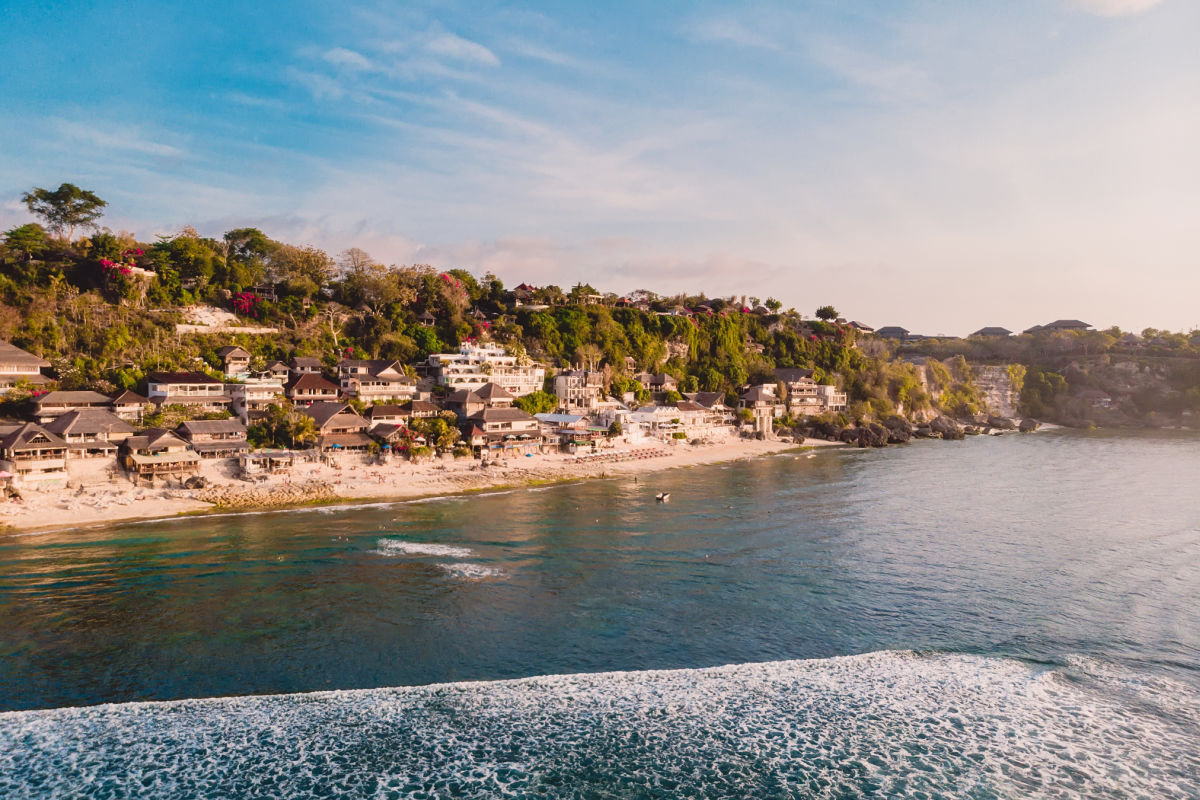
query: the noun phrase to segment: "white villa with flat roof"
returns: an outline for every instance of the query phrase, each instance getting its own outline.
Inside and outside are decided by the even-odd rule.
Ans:
[[[426,362],[437,384],[454,389],[477,389],[488,383],[494,383],[503,388],[515,397],[523,396],[542,389],[545,378],[545,368],[536,364],[523,365],[518,363],[517,357],[509,354],[501,347],[494,345],[463,345],[457,353],[431,354]]]

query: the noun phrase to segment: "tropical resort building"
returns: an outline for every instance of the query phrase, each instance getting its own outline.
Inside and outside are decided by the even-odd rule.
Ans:
[[[128,389],[117,394],[112,400],[112,410],[115,415],[129,422],[140,423],[149,404],[149,399]]]
[[[494,345],[463,345],[457,353],[430,354],[425,367],[439,385],[455,389],[477,389],[488,383],[496,383],[515,397],[523,396],[542,389],[545,379],[545,368],[534,364],[520,364],[517,357],[509,354],[501,347]]]
[[[149,401],[157,406],[172,405],[187,406],[193,413],[210,413],[228,410],[231,401],[226,391],[226,384],[202,372],[150,372],[147,376]]]
[[[367,434],[370,423],[356,413],[350,405],[344,403],[323,401],[314,403],[303,409],[303,413],[313,419],[318,432],[317,447],[322,451],[367,451],[374,442]]]
[[[176,432],[190,445],[193,450],[203,458],[228,458],[235,457],[248,450],[246,427],[237,419],[194,420],[185,421],[176,428]]]
[[[247,378],[238,383],[226,384],[231,400],[231,411],[246,424],[263,417],[272,405],[276,405],[284,394],[284,384],[271,372],[267,371]]]
[[[36,423],[28,422],[17,426],[0,429],[0,472],[7,472],[11,478],[23,483],[66,478],[67,443],[59,436],[48,431]]]
[[[37,398],[34,403],[34,415],[39,422],[44,424],[70,411],[81,409],[94,409],[109,410],[112,406],[112,400],[106,395],[92,391],[52,391]]]
[[[339,387],[315,372],[302,372],[294,375],[284,387],[284,394],[296,407],[302,407],[321,402],[336,402],[339,398]]]
[[[403,364],[397,360],[342,360],[338,365],[340,389],[343,395],[357,399],[368,405],[379,402],[402,402],[412,399],[416,391],[416,381],[407,375]]]
[[[122,467],[127,471],[136,483],[145,480],[152,481],[157,478],[182,478],[198,473],[201,457],[191,449],[186,441],[172,431],[164,428],[150,428],[135,436],[129,437],[121,443],[118,457]]]
[[[251,354],[239,346],[225,346],[217,354],[222,361],[225,375],[230,378],[237,378],[250,373]]]
[[[69,457],[112,457],[116,455],[120,443],[135,433],[133,425],[108,410],[100,408],[85,408],[70,411],[57,417],[44,426],[46,430],[60,437],[67,444]]]
[[[559,408],[569,413],[580,411],[587,413],[596,411],[600,402],[604,395],[606,386],[604,372],[595,370],[577,369],[563,371],[554,377],[554,388]]]
[[[40,370],[51,366],[49,361],[19,348],[6,341],[0,341],[0,390],[5,390],[24,382],[36,387],[49,383],[49,379]]]
[[[778,401],[772,385],[758,385],[749,387],[741,396],[739,403],[739,411],[748,411],[751,415],[754,431],[765,436],[771,435],[773,428],[773,422]]]

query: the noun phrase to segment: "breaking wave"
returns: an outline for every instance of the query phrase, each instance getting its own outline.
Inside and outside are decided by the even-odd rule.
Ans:
[[[498,569],[475,563],[451,562],[437,564],[440,568],[451,576],[471,580],[479,580],[501,576],[502,572]]]
[[[857,656],[688,670],[590,674],[421,687],[113,705],[0,714],[0,797],[470,797],[956,797],[1152,798],[1200,796],[1200,732],[1194,714],[1199,707],[1196,688],[1081,659],[1058,671],[993,657],[883,652]]]
[[[373,551],[382,555],[401,556],[429,556],[453,558],[468,558],[475,554],[470,548],[432,543],[411,542],[399,539],[381,538],[376,543],[377,549]]]

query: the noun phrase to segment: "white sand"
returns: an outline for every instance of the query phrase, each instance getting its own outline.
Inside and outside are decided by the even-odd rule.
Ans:
[[[639,474],[657,470],[736,460],[779,452],[796,446],[782,441],[732,438],[709,445],[671,444],[648,440],[619,446],[610,452],[658,450],[666,455],[626,461],[582,461],[575,456],[555,454],[506,458],[502,463],[484,467],[474,458],[432,460],[418,464],[400,461],[384,465],[369,463],[366,456],[345,453],[334,464],[300,463],[288,474],[250,483],[238,477],[236,463],[231,460],[203,461],[202,472],[211,485],[248,488],[322,481],[331,484],[339,498],[369,500],[402,500],[506,486],[607,476]],[[33,530],[58,530],[210,510],[216,506],[194,499],[192,490],[136,487],[105,458],[69,461],[70,489],[52,485],[41,489],[21,488],[22,501],[0,501],[0,529]],[[840,443],[809,440],[803,446],[829,447]]]

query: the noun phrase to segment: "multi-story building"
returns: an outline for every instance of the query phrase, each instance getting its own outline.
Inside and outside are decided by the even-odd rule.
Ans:
[[[785,388],[786,407],[781,406],[776,410],[781,414],[785,407],[787,412],[795,416],[814,415],[829,411],[840,411],[846,409],[847,401],[845,393],[838,392],[836,387],[818,384],[813,378],[814,370],[794,368],[777,368],[774,372],[775,377]]]
[[[461,422],[460,426],[467,434],[472,434],[476,431],[483,436],[471,435],[470,439],[481,439],[481,446],[494,455],[518,455],[528,452],[535,452],[541,449],[541,434],[540,425],[537,419],[519,408],[505,407],[501,408],[487,408]]]
[[[69,457],[86,457],[115,456],[119,443],[135,433],[134,427],[108,410],[96,408],[84,408],[66,412],[45,425],[45,430],[62,438],[67,444]]]
[[[224,371],[227,377],[237,377],[249,373],[250,369],[251,354],[239,346],[227,346],[218,351],[218,355],[222,360]]]
[[[559,407],[569,412],[575,411],[592,412],[596,411],[604,395],[605,386],[604,373],[596,370],[578,369],[580,370],[566,370],[555,376],[554,382],[555,394],[559,400]]]
[[[179,436],[189,443],[192,449],[203,458],[230,458],[235,457],[248,450],[246,427],[238,419],[213,419],[211,420],[192,420],[181,423],[176,430]]]
[[[234,414],[247,424],[264,416],[269,406],[276,404],[284,392],[284,385],[272,372],[268,371],[246,378],[243,382],[227,385],[231,400],[231,408]]]
[[[316,402],[302,411],[314,420],[318,431],[317,447],[323,451],[365,451],[371,447],[373,441],[366,433],[371,424],[359,415],[347,404],[335,402]]]
[[[201,372],[152,372],[147,375],[149,401],[159,406],[168,405],[179,405],[186,406],[197,412],[214,412],[228,410],[231,401],[223,382]]]
[[[49,382],[48,378],[41,373],[42,368],[51,366],[49,362],[33,354],[18,348],[6,341],[0,341],[0,390],[11,388],[19,382],[23,381],[36,386],[41,386]]]
[[[347,396],[356,398],[367,404],[381,403],[402,402],[412,399],[416,391],[416,381],[407,375],[402,364],[395,360],[344,360],[338,363],[339,382],[342,393]]]
[[[298,407],[305,406],[320,402],[334,402],[338,400],[339,394],[339,387],[315,372],[301,372],[295,374],[284,387],[284,394]]]
[[[67,444],[63,439],[34,423],[26,423],[20,426],[7,428],[0,437],[0,469],[14,474],[23,482],[66,478],[66,464]]]
[[[741,396],[739,402],[739,410],[745,410],[750,412],[755,432],[768,437],[773,431],[773,423],[778,400],[775,394],[775,387],[771,385],[756,385],[748,388]]]
[[[40,423],[45,424],[58,417],[71,411],[82,409],[95,409],[108,410],[112,408],[112,400],[107,395],[92,391],[53,391],[37,398],[34,403],[34,415]]]
[[[162,428],[150,428],[135,436],[128,437],[120,445],[120,462],[137,483],[141,479],[167,478],[174,477],[181,479],[185,476],[197,474],[199,468],[200,458],[181,437],[170,430]]]
[[[490,382],[499,385],[515,397],[523,396],[542,389],[545,379],[545,369],[539,365],[519,365],[517,357],[506,353],[503,348],[495,345],[463,345],[457,353],[430,354],[426,365],[438,384],[453,389],[477,389]]]

